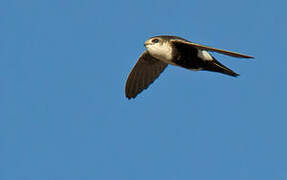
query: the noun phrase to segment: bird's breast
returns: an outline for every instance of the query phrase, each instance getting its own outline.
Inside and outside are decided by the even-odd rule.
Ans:
[[[168,64],[173,64],[174,66],[173,60],[172,62],[173,56],[173,51],[172,47],[165,45],[167,46],[164,45],[160,46],[155,46],[147,47],[147,49],[150,55],[159,60],[164,62]]]

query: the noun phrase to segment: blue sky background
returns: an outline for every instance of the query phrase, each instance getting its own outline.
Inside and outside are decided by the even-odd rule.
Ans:
[[[96,180],[177,180],[190,179],[209,180],[213,179],[228,180],[258,179],[265,180],[287,180],[286,104],[287,78],[286,40],[287,24],[286,1],[243,0],[239,1],[221,0],[194,1],[182,0],[173,1],[169,0],[122,1],[74,0],[1,0],[0,5],[0,180],[7,180]],[[140,55],[144,50],[143,42],[151,36],[164,34],[178,35],[195,42],[248,54],[255,56],[255,60],[245,60],[214,54],[217,59],[241,75],[238,79],[215,73],[205,72],[194,72],[170,66],[150,88],[142,93],[134,100],[127,100],[124,95],[124,85],[128,75]]]

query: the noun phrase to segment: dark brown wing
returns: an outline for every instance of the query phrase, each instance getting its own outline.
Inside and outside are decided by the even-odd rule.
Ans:
[[[220,49],[214,48],[207,46],[198,44],[184,40],[178,39],[172,41],[175,41],[187,44],[191,46],[195,47],[199,49],[210,51],[212,51],[223,54],[230,56],[236,57],[239,58],[254,58],[254,57],[247,55],[234,52]]]
[[[132,70],[128,77],[127,82],[126,80],[125,93],[127,98],[129,99],[134,98],[145,89],[147,89],[150,84],[154,82],[154,81],[164,70],[167,66],[167,64],[161,61],[154,58],[146,51],[141,55],[141,56]]]

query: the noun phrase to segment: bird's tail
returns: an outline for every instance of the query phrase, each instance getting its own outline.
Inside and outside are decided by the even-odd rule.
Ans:
[[[216,72],[222,73],[228,75],[235,77],[239,76],[240,75],[236,73],[219,62],[213,57],[213,60],[211,61],[205,61],[205,65],[204,70]]]

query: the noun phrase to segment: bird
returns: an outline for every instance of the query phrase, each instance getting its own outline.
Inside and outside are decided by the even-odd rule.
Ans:
[[[219,53],[237,58],[255,58],[248,55],[221,49],[219,49],[200,44],[194,43],[183,38],[177,36],[165,35],[161,35],[152,37],[145,41],[144,45],[146,49],[142,54],[134,66],[132,70],[128,76],[125,87],[125,92],[126,98],[130,99],[134,98],[155,81],[168,65],[172,65],[181,67],[187,69],[197,71],[209,71],[216,72],[235,77],[240,76],[232,70],[222,64],[213,57],[209,52],[214,52]]]

